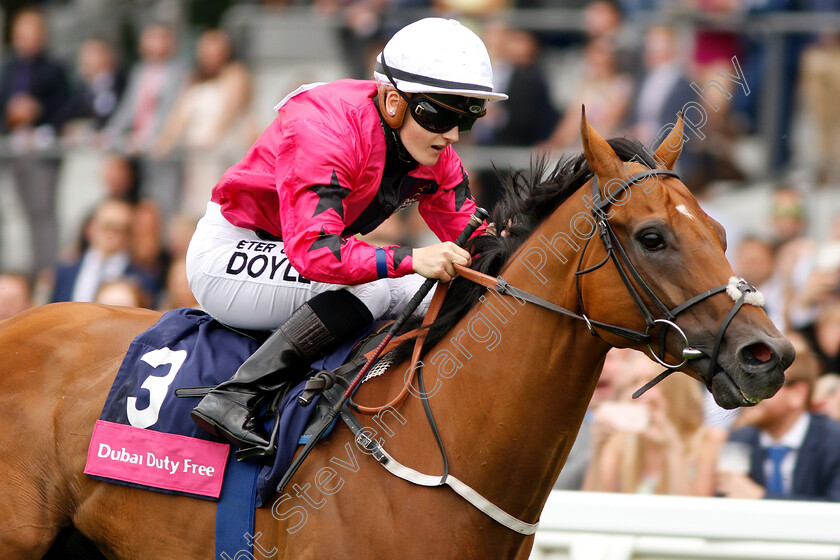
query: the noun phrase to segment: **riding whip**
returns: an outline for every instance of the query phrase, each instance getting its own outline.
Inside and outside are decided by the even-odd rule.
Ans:
[[[432,288],[436,283],[437,279],[429,278],[423,284],[406,306],[391,326],[385,337],[372,352],[364,365],[356,375],[337,403],[331,408],[317,433],[311,437],[304,447],[294,460],[278,486],[277,490],[279,494],[294,475],[308,454],[337,416],[341,409],[391,340],[396,335]],[[487,211],[479,207],[470,218],[465,228],[454,243],[461,248],[489,215]],[[309,402],[300,402],[304,406]]]

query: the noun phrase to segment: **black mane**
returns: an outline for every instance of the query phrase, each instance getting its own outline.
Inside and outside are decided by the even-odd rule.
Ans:
[[[510,257],[531,234],[536,227],[592,177],[593,173],[583,154],[561,158],[548,173],[548,162],[544,156],[532,162],[530,171],[514,171],[503,183],[503,196],[493,209],[489,221],[497,225],[497,234],[474,237],[466,247],[474,257],[470,268],[495,277]],[[452,282],[439,315],[430,327],[424,346],[424,352],[438,342],[476,303],[485,290],[482,286],[462,278],[456,278]],[[607,141],[622,161],[635,160],[651,168],[656,168],[654,159],[644,146],[635,139],[617,138]],[[399,361],[408,357],[413,341],[409,341],[401,346],[395,359]]]

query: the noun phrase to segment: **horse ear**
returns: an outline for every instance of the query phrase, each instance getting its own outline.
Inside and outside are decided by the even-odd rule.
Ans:
[[[582,105],[581,132],[583,150],[585,157],[593,171],[600,177],[615,177],[620,175],[622,169],[622,165],[621,161],[608,143],[588,122],[585,115],[585,106]]]
[[[654,155],[656,160],[662,168],[672,170],[676,161],[681,153],[684,141],[682,112],[680,112],[676,123],[668,135],[662,142],[657,149]]]

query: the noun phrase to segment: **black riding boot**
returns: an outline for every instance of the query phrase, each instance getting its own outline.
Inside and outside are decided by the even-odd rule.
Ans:
[[[232,378],[212,389],[191,412],[192,419],[204,429],[237,445],[243,449],[269,447],[268,436],[254,417],[254,411],[262,398],[278,390],[286,383],[296,381],[312,362],[323,356],[372,320],[370,313],[361,301],[345,290],[320,294],[302,306],[242,364]]]

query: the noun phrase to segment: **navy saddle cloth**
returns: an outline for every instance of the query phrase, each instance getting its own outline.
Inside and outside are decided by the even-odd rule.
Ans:
[[[174,393],[179,388],[214,386],[230,378],[266,337],[268,333],[239,333],[228,328],[203,311],[189,308],[181,308],[167,312],[149,329],[136,337],[129,348],[108,396],[101,416],[102,420],[213,441],[223,441],[206,432],[193,422],[189,414],[200,398],[178,398]],[[277,485],[289,466],[298,445],[306,440],[302,435],[315,411],[318,397],[306,408],[297,405],[298,396],[303,392],[305,380],[288,392],[280,405],[281,412],[276,455],[272,463],[261,466],[257,486],[257,507],[270,502],[275,493]],[[175,375],[171,376],[171,365],[153,367],[143,360],[145,354],[163,348],[187,351],[187,357]],[[357,341],[350,341],[329,356],[312,365],[315,370],[334,369],[342,365]],[[266,421],[266,429],[270,434],[276,421],[272,418]],[[164,391],[160,378],[172,378]],[[131,414],[129,410],[143,412]]]

